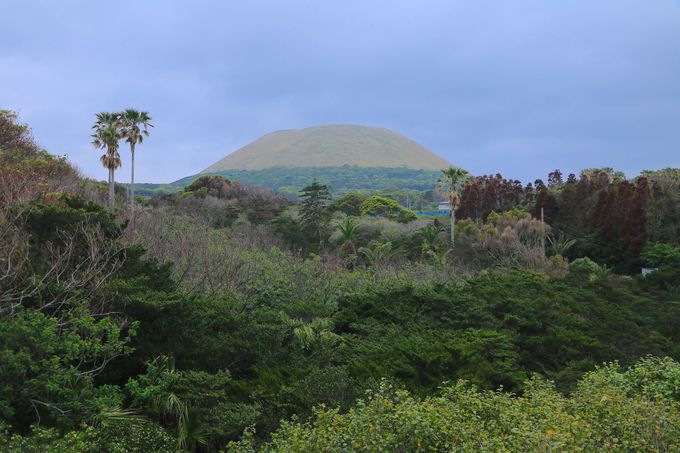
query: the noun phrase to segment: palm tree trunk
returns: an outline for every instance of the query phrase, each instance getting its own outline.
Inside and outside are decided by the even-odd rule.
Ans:
[[[455,237],[455,210],[453,209],[451,209],[451,242],[452,246],[454,245]]]
[[[111,168],[109,168],[109,186],[108,201],[109,207],[111,210],[114,208],[115,202],[115,187],[114,174],[114,170],[111,166]]]
[[[135,154],[135,144],[133,141],[131,144],[131,181],[130,188],[131,192],[130,199],[130,207],[132,223],[134,227],[134,190],[135,188],[134,184],[135,160],[134,162]]]
[[[108,174],[107,187],[107,191],[110,186],[111,184],[111,171],[112,170],[108,169]],[[106,206],[110,208],[110,202],[107,194]]]

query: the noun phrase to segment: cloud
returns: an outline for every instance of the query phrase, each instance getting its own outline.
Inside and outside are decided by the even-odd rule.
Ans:
[[[45,148],[68,156],[90,176],[105,178],[96,153],[89,145],[89,128],[95,112],[132,106],[150,111],[157,127],[139,152],[138,180],[165,182],[199,171],[229,152],[273,130],[333,123],[356,123],[390,127],[476,173],[499,173],[528,180],[543,176],[557,166],[567,172],[598,165],[613,166],[634,172],[644,168],[680,166],[680,77],[680,6],[677,1],[644,2],[624,0],[550,2],[529,0],[497,1],[363,1],[327,2],[297,1],[121,1],[111,5],[80,1],[9,1],[0,6],[0,16],[7,18],[0,32],[0,105],[19,110]]]

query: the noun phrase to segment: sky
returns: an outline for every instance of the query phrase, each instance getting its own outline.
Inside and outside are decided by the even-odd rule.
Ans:
[[[613,167],[633,177],[641,170],[680,166],[680,0],[409,0],[344,0],[340,1],[298,0],[120,0],[113,2],[89,0],[0,0],[0,108],[15,110],[32,127],[37,141],[51,153],[67,156],[87,176],[106,180],[106,172],[89,140],[95,113],[132,107],[150,112],[155,128],[136,153],[136,181],[169,182],[200,171],[227,154],[269,132],[325,124],[359,124],[392,128],[474,174],[496,174],[532,181],[559,167],[565,174],[592,167]],[[127,181],[129,156],[123,152],[124,166],[117,178]]]

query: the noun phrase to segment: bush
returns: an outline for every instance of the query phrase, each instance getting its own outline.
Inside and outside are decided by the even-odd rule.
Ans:
[[[570,271],[574,273],[580,274],[588,277],[591,281],[608,276],[610,272],[606,266],[602,266],[587,257],[579,258],[570,263]]]
[[[158,425],[145,419],[135,418],[124,420],[119,420],[96,426],[87,426],[80,430],[61,434],[56,430],[37,426],[32,428],[31,432],[27,435],[9,434],[8,428],[0,423],[0,448],[3,453],[23,453],[27,452],[54,453],[96,453],[105,452],[109,453],[158,452],[178,453],[183,450],[177,449],[177,441]]]
[[[549,226],[536,219],[532,219],[529,214],[519,210],[515,210],[499,214],[492,211],[485,222],[474,222],[468,219],[464,219],[458,222],[456,226],[457,241],[455,251],[457,255],[462,261],[481,268],[498,267],[513,269],[528,269],[545,271],[555,275],[564,275],[566,271],[565,267],[559,259],[550,260],[546,258],[544,241],[550,230]]]
[[[373,196],[363,201],[360,207],[361,215],[366,216],[379,216],[386,217],[390,219],[405,223],[416,219],[415,213],[409,210],[402,208],[396,201],[386,198],[378,196]]]
[[[600,451],[606,449],[629,451],[677,451],[680,447],[680,415],[677,402],[663,395],[652,398],[628,385],[625,373],[615,363],[589,373],[581,380],[575,393],[567,398],[556,391],[552,383],[535,378],[527,382],[525,395],[518,396],[500,391],[481,391],[463,381],[442,387],[439,395],[420,399],[403,390],[395,390],[384,382],[377,393],[370,392],[345,414],[322,406],[317,409],[312,420],[302,423],[294,421],[284,422],[279,430],[273,434],[271,442],[262,446],[261,451],[282,452],[314,451],[322,452],[369,451]],[[254,448],[250,437],[246,435],[241,442],[229,444],[229,452],[250,451]],[[647,361],[640,365],[654,374],[663,377],[665,372],[656,366],[669,360],[664,358],[661,362]],[[677,370],[677,361],[671,364]]]
[[[674,246],[670,244],[662,243],[655,243],[647,246],[644,250],[641,256],[645,265],[655,268],[665,266],[671,266],[680,267],[680,248]]]

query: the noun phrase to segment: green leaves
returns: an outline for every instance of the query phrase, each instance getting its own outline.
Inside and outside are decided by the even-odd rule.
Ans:
[[[320,407],[309,422],[285,422],[273,436],[271,442],[262,446],[261,451],[291,452],[304,451],[336,452],[353,451],[598,451],[604,449],[647,451],[672,451],[680,448],[680,414],[676,403],[663,396],[652,399],[629,387],[615,375],[622,370],[613,365],[586,375],[579,383],[578,390],[568,398],[556,391],[552,383],[537,379],[527,380],[523,397],[500,391],[481,391],[464,381],[442,387],[438,396],[418,398],[402,390],[396,390],[384,381],[378,391],[369,393],[346,413]],[[241,443],[230,445],[230,451],[247,451],[248,445],[252,445],[252,437],[245,436]],[[660,364],[647,361],[642,367],[654,369]]]
[[[680,248],[667,243],[655,243],[647,246],[644,250],[641,256],[645,265],[652,267],[671,266],[680,267]]]
[[[100,413],[101,408],[121,405],[122,399],[120,391],[115,387],[95,386],[95,377],[100,374],[111,360],[131,352],[128,342],[136,326],[123,333],[121,326],[108,317],[95,319],[87,311],[87,305],[84,301],[80,307],[73,307],[73,312],[59,319],[31,310],[21,311],[12,319],[0,318],[0,336],[2,349],[0,353],[0,407],[6,420],[22,420],[34,417],[44,422],[51,421],[62,427],[74,427]]]
[[[395,201],[391,199],[379,196],[373,196],[368,198],[361,203],[360,210],[362,216],[379,216],[386,217],[390,219],[405,223],[416,219],[415,213],[409,210],[403,208]]]
[[[151,118],[148,114],[148,112],[142,111],[141,112],[131,108],[122,111],[119,115],[118,120],[121,136],[129,143],[143,143],[143,138],[149,135],[149,128],[154,127],[150,122]]]

